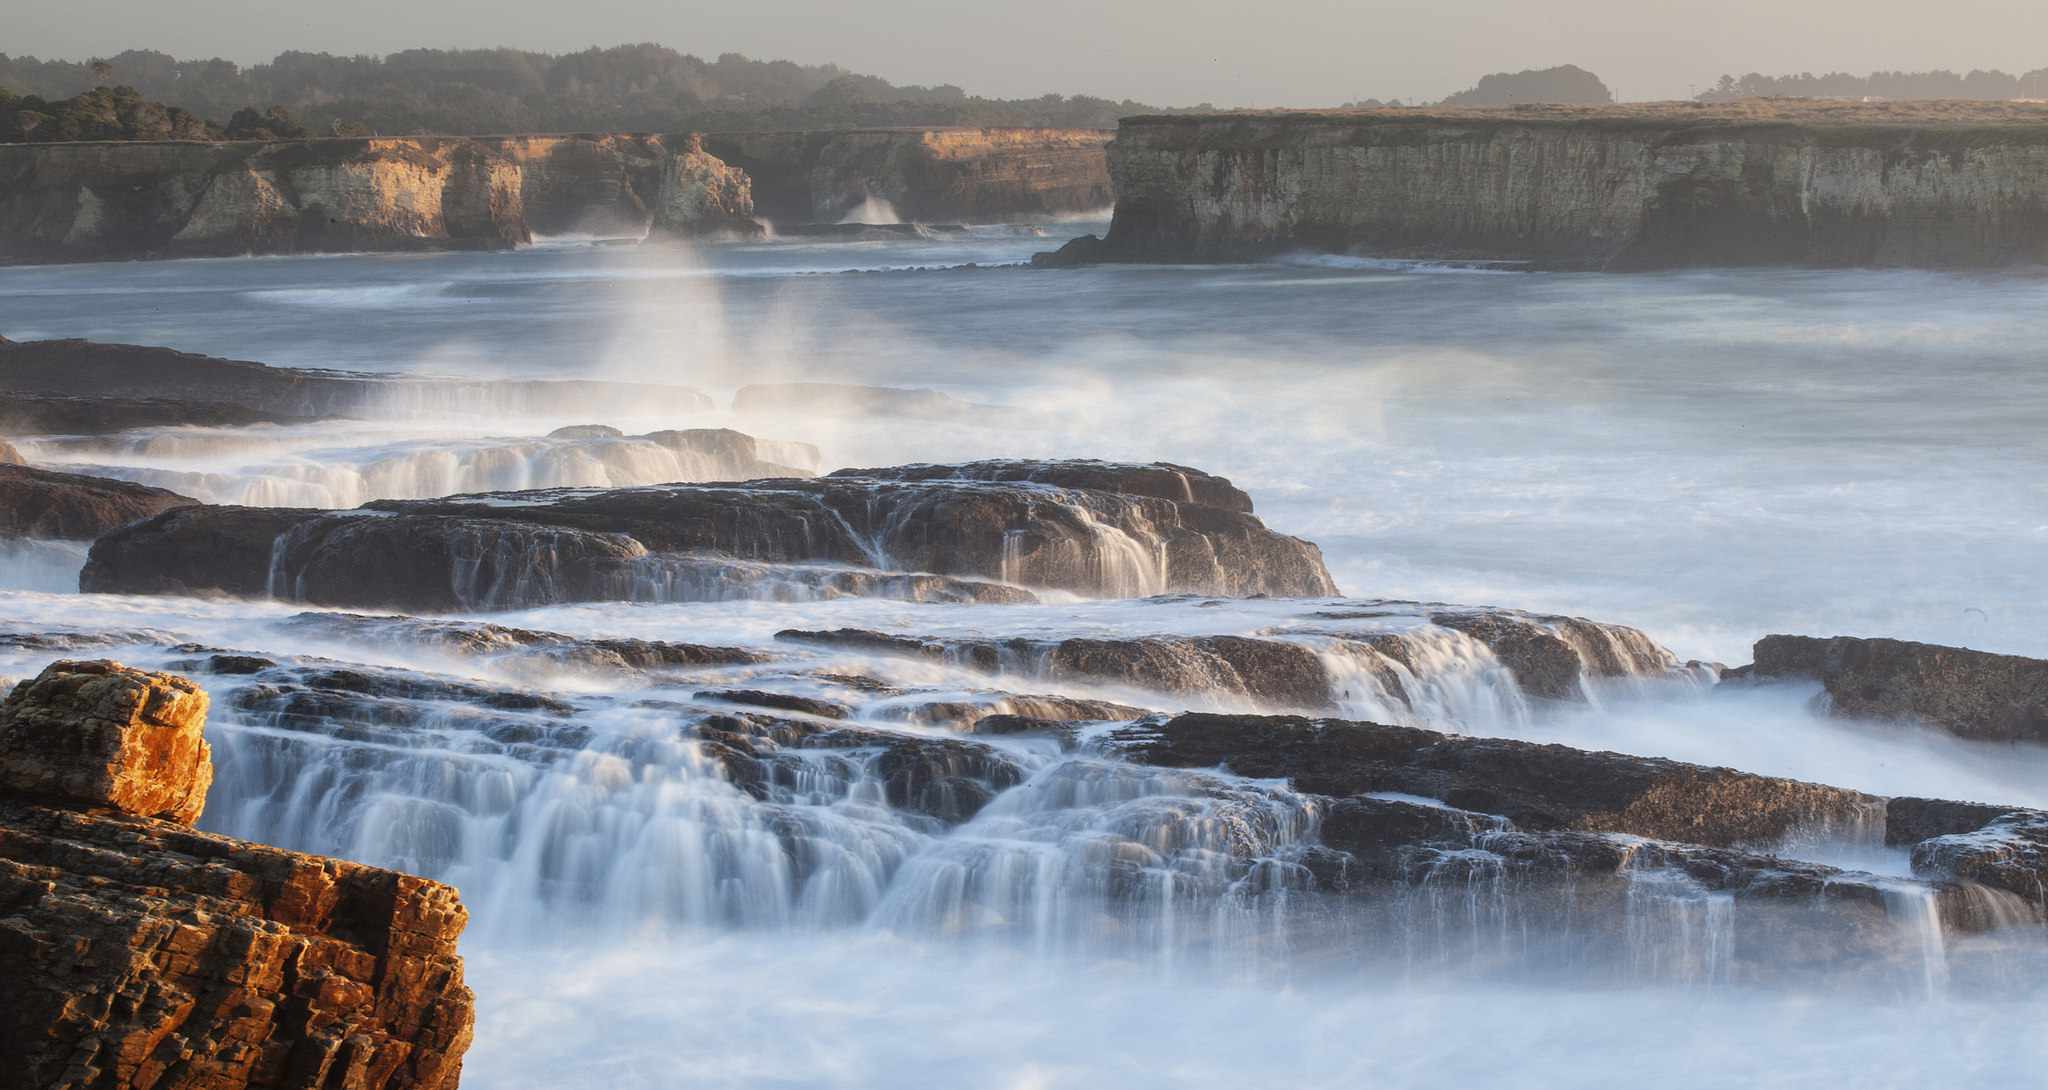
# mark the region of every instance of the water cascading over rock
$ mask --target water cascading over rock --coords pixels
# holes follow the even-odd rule
[[[1079,463],[1091,486],[1066,487],[1042,481],[986,480],[925,466],[910,480],[837,474],[814,480],[776,479],[733,485],[495,494],[409,502],[383,501],[351,513],[205,507],[100,539],[80,579],[84,589],[136,593],[203,592],[277,596],[327,605],[431,609],[515,607],[592,600],[694,600],[720,597],[717,565],[737,564],[733,581],[760,581],[751,565],[785,565],[788,576],[763,596],[879,593],[953,600],[1026,600],[1031,587],[1102,597],[1129,597],[1168,593],[1330,595],[1337,592],[1314,544],[1271,532],[1249,511],[1202,502],[1216,496],[1242,497],[1220,479],[1167,466],[1204,482],[1188,503],[1154,496],[1161,468]],[[842,574],[822,578],[817,565]]]

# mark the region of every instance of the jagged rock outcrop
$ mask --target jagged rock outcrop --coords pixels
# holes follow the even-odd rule
[[[409,609],[502,608],[565,601],[807,596],[872,593],[942,600],[1020,601],[1036,586],[1112,598],[1168,592],[1326,596],[1336,592],[1315,545],[1269,531],[1249,512],[1109,490],[940,476],[921,467],[915,480],[852,476],[764,480],[735,485],[551,491],[376,503],[349,513],[249,508],[210,508],[152,521],[100,540],[80,577],[85,589],[137,593],[218,592],[239,595],[274,594],[324,605]],[[1161,482],[1159,467],[1136,467],[1130,488],[1140,492]],[[1097,463],[1078,470],[1099,483],[1114,477],[1116,468]],[[1210,483],[1202,494],[1223,495],[1228,486]]]
[[[2048,661],[1892,639],[1843,637],[1824,638],[1772,634],[1754,644],[1753,664],[1737,675],[1755,679],[1810,678],[1822,682],[1831,714],[1844,717],[1919,722],[1959,737],[1979,740],[2048,743]]]
[[[195,505],[198,501],[167,490],[117,480],[59,472],[0,462],[0,538],[23,537],[90,541],[115,528],[137,522],[167,510]]]
[[[202,728],[207,698],[187,681],[104,663],[59,662],[14,690],[0,708],[0,994],[0,1064],[10,1086],[97,1088],[453,1090],[475,1018],[455,944],[467,916],[453,889],[423,879],[192,831],[212,771]]]
[[[1334,796],[1397,792],[1442,800],[1453,807],[1498,815],[1529,831],[1568,830],[1621,833],[1706,846],[1773,845],[1797,831],[1873,821],[1882,814],[1883,799],[1844,789],[1660,759],[1501,739],[1468,737],[1380,724],[1287,717],[1188,714],[1117,729],[1104,742],[1117,755],[1142,763],[1181,768],[1226,767],[1242,776],[1289,779],[1296,790]]]
[[[332,416],[385,416],[417,414],[557,415],[570,405],[596,415],[702,412],[714,406],[706,395],[685,387],[587,380],[476,380],[274,367],[254,362],[223,359],[165,348],[68,340],[0,341],[0,394],[58,398],[155,399],[172,390],[180,403],[214,405],[222,423]],[[172,417],[156,423],[184,422]]]
[[[1723,264],[1990,266],[2048,261],[2048,108],[2018,103],[1870,104],[1755,101],[1709,106],[1683,103],[1593,107],[1524,107],[1496,110],[1412,109],[1126,118],[1108,152],[1118,200],[1114,223],[1097,256],[1107,260],[1230,260],[1294,249],[1442,258],[1506,259],[1548,266],[1620,269]]]
[[[886,201],[903,220],[930,223],[980,223],[1019,220],[1107,208],[1113,198],[1103,149],[1112,134],[1099,130],[1016,128],[911,128],[796,132],[707,133],[704,144],[711,154],[745,171],[753,180],[753,200],[761,216],[777,222],[836,221],[874,200]]]
[[[692,133],[665,159],[652,219],[652,232],[685,237],[726,234],[753,237],[763,230],[755,220],[751,180],[745,172],[706,152],[700,136]]]

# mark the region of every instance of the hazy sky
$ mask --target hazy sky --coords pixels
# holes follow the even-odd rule
[[[1597,72],[1624,98],[1680,98],[1723,73],[1986,67],[2018,72],[2048,66],[2048,3],[2043,0],[1679,0],[1369,0],[866,0],[754,0],[686,4],[655,0],[354,0],[341,3],[264,0],[71,0],[65,4],[24,3],[9,15],[0,50],[75,59],[146,46],[184,57],[223,56],[249,64],[284,50],[381,53],[409,47],[509,46],[555,52],[648,39],[708,57],[727,51],[812,63],[831,62],[903,83],[955,83],[975,93],[1011,97],[1056,91],[1141,99],[1157,104],[1318,105],[1366,97],[1435,98],[1469,85],[1483,73],[1573,62]]]

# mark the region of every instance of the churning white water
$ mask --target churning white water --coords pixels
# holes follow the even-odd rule
[[[1738,767],[1867,790],[2048,805],[2048,754],[1817,717],[1800,686],[1718,692],[1684,669],[1587,686],[1579,701],[1532,702],[1482,643],[1393,606],[1374,625],[1407,641],[1397,661],[1302,622],[1300,603],[1143,600],[960,605],[777,592],[521,609],[489,620],[573,637],[667,639],[759,650],[773,660],[662,676],[576,665],[530,649],[478,654],[301,616],[301,605],[69,595],[84,546],[46,542],[0,556],[0,630],[101,634],[85,649],[0,643],[0,678],[80,652],[204,673],[219,770],[206,828],[421,872],[459,885],[474,917],[463,947],[482,1015],[465,1085],[596,1087],[1604,1086],[2027,1085],[2048,1061],[2039,923],[1947,935],[1901,859],[1861,827],[1813,831],[1786,854],[1887,875],[1877,957],[1850,972],[1763,986],[1741,980],[1750,941],[1729,898],[1633,843],[1601,923],[1531,889],[1497,828],[1405,860],[1411,895],[1371,907],[1313,892],[1323,816],[1316,798],[1216,769],[1138,769],[1078,738],[994,737],[983,757],[935,748],[933,789],[902,798],[886,746],[789,749],[761,783],[742,783],[695,736],[697,689],[770,688],[845,704],[852,724],[943,747],[960,732],[906,708],[955,704],[1025,714],[1052,695],[1150,709],[1266,710],[1228,686],[1171,691],[1060,673],[1023,650],[985,668],[777,640],[781,629],[867,629],[944,640],[1260,636],[1310,645],[1330,678],[1336,714]],[[1353,262],[1035,272],[1001,267],[1048,243],[1011,230],[954,237],[679,249],[553,246],[526,252],[0,269],[0,334],[138,341],[282,364],[465,374],[629,378],[703,388],[715,407],[687,418],[596,419],[573,403],[544,418],[355,421],[18,442],[33,461],[144,480],[218,502],[331,506],[483,489],[721,479],[727,472],[638,435],[724,425],[785,443],[759,455],[802,471],[1004,455],[1170,459],[1232,477],[1273,527],[1318,541],[1348,594],[1548,609],[1638,626],[1682,657],[1743,662],[1767,631],[1892,635],[2040,655],[2048,553],[2048,451],[2039,440],[2048,280],[1907,273],[1695,273],[1634,277],[1503,274]],[[959,418],[729,410],[737,387],[786,380],[937,388],[961,400]],[[1157,560],[1133,537],[1106,588],[1147,595]],[[254,674],[205,674],[213,650],[261,654],[279,665]],[[550,432],[594,423],[623,435]]]

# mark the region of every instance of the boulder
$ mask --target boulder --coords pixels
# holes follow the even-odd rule
[[[1371,723],[1293,717],[1187,714],[1113,729],[1103,737],[1107,751],[1140,763],[1179,768],[1225,767],[1241,776],[1287,779],[1297,791],[1336,796],[1397,792],[1437,799],[1457,808],[1498,815],[1530,831],[1569,830],[1621,833],[1706,846],[1771,846],[1800,831],[1876,822],[1884,800],[1851,790],[1674,761],[1502,739],[1468,737]]]
[[[0,995],[0,1066],[9,1085],[234,1090],[317,1086],[359,1090],[454,1090],[475,1014],[455,944],[467,917],[454,889],[424,879],[198,832],[186,826],[198,814],[212,770],[201,730],[208,700],[189,681],[105,663],[60,662],[17,688],[0,709]]]
[[[205,693],[183,678],[128,669],[110,661],[64,661],[49,666],[37,678],[18,684],[0,705],[0,791],[69,805],[102,808],[189,825],[199,818],[212,777],[211,753],[202,733],[209,702]]]
[[[91,541],[114,529],[172,509],[192,506],[199,502],[168,490],[122,481],[45,470],[23,465],[0,464],[0,538],[17,536]]]
[[[1757,642],[1748,676],[1758,679],[1812,678],[1824,685],[1831,713],[1841,717],[1917,722],[1964,739],[2048,743],[2048,661],[1909,641],[1847,637],[1819,638],[1772,634]]]
[[[18,448],[4,438],[0,438],[0,465],[21,465],[26,463]]]

